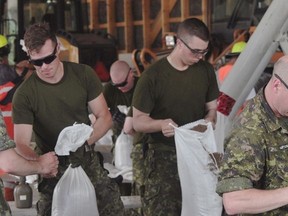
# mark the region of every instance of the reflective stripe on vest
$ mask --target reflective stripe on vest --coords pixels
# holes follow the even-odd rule
[[[13,139],[14,137],[14,127],[12,119],[12,104],[11,102],[5,105],[0,105],[0,107],[3,117],[4,121],[6,125],[7,132],[10,138]],[[5,84],[0,86],[0,101],[4,100],[6,97],[8,93],[15,85],[13,82],[9,82]]]
[[[2,111],[3,118],[4,117],[12,117],[12,111]]]
[[[9,82],[5,84],[0,86],[0,101],[4,99],[7,95],[8,93],[15,85],[13,82]]]

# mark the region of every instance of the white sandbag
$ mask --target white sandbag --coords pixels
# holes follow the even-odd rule
[[[81,146],[85,143],[85,142],[90,136],[94,129],[90,126],[85,124],[74,124],[73,126],[69,126],[64,128],[60,133],[55,147],[55,151],[57,155],[69,155],[70,151],[74,152]]]
[[[131,154],[133,146],[133,136],[126,134],[122,131],[120,135],[118,137],[115,144],[115,158],[114,163],[115,161],[115,167],[120,170],[126,169],[128,167],[132,167],[132,163]]]
[[[81,166],[72,169],[70,164],[65,172],[58,182],[55,188],[54,188],[52,204],[52,216],[77,216],[81,215],[90,216],[99,216],[95,191],[94,187],[87,175]],[[94,128],[84,124],[73,124],[75,125],[64,128],[59,135],[55,148],[56,154],[61,155],[69,155],[71,151],[75,152],[79,147],[83,145],[90,136]]]
[[[52,216],[77,216],[81,215],[90,216],[99,216],[96,198],[95,190],[90,180],[81,166],[75,168],[71,168],[71,164],[65,172],[57,184],[54,190],[52,204]]]
[[[182,216],[189,216],[193,215],[202,216],[220,216],[222,211],[222,198],[215,192],[216,190],[218,167],[212,158],[209,154],[217,152],[217,149],[211,123],[206,123],[204,119],[188,124],[175,129],[175,137],[178,171],[180,179],[182,194]],[[199,132],[191,129],[198,125],[204,126],[204,132]]]

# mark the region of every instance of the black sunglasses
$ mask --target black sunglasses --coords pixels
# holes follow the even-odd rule
[[[191,46],[190,48],[186,42],[185,42],[180,38],[178,39],[190,50],[193,55],[198,56],[205,56],[208,52],[209,50],[208,49],[202,50],[196,49],[192,49]]]
[[[128,77],[130,73],[131,68],[130,67],[126,77],[124,81],[120,83],[113,83],[111,80],[111,84],[117,88],[126,86],[128,82]]]
[[[56,59],[57,43],[54,49],[53,53],[43,58],[34,60],[33,59],[29,59],[29,62],[34,65],[37,66],[41,67],[44,64],[42,63],[49,64],[55,60]]]
[[[280,81],[286,88],[287,90],[288,88],[288,84],[284,82],[284,81],[278,74],[274,74],[276,78],[280,80]]]

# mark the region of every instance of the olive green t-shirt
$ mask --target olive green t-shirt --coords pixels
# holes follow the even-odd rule
[[[132,102],[133,95],[138,79],[138,77],[134,77],[134,86],[127,92],[123,92],[116,87],[111,84],[112,83],[107,83],[104,87],[103,94],[107,103],[108,107],[109,107],[111,112],[113,113],[119,104],[120,105],[125,105],[128,107],[130,107]]]
[[[73,125],[75,122],[80,123],[88,124],[90,123],[88,115],[88,102],[98,97],[101,93],[103,88],[101,82],[93,70],[93,69],[86,65],[79,64],[68,62],[63,62],[64,70],[64,76],[58,83],[54,84],[48,83],[40,79],[36,74],[32,74],[17,90],[13,98],[13,120],[14,124],[28,124],[33,125],[33,129],[37,146],[41,149],[42,153],[53,151],[59,134],[65,127]]]
[[[166,119],[170,118],[179,126],[204,118],[207,113],[205,104],[218,98],[219,92],[215,73],[212,65],[201,60],[197,63],[190,66],[184,71],[179,71],[170,65],[166,58],[162,58],[143,72],[137,84],[134,94],[132,103],[135,108],[145,113],[149,113],[151,118],[156,119]],[[168,138],[163,136],[162,132],[158,132],[149,134],[149,143],[167,143],[174,144],[174,137]]]

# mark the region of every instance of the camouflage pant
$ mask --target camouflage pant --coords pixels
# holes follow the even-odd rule
[[[79,157],[81,160],[81,165],[84,170],[88,176],[94,186],[97,199],[97,204],[100,216],[111,216],[115,215],[124,216],[124,207],[122,202],[120,198],[120,194],[118,186],[115,181],[111,179],[107,176],[107,172],[100,165],[98,157],[93,150],[89,152],[83,153],[83,158]],[[51,216],[51,209],[52,203],[53,191],[57,183],[60,178],[64,173],[69,164],[68,158],[62,157],[60,160],[59,168],[59,172],[56,178],[48,179],[43,179],[39,185],[38,189],[40,193],[40,197],[37,203],[36,207],[38,216]]]
[[[145,191],[143,201],[143,205],[144,215],[148,216],[152,215],[163,216],[174,216],[181,215],[181,191],[180,182],[179,178],[177,165],[176,152],[175,147],[169,147],[161,148],[162,144],[157,144],[149,145],[149,148],[145,162],[146,171],[145,176]]]
[[[3,192],[4,187],[3,184],[2,180],[0,178],[0,216],[11,216],[11,211],[9,206],[5,199]]]
[[[144,190],[144,180],[145,172],[144,159],[142,143],[136,143],[138,144],[134,144],[131,155],[133,167],[133,189],[132,194],[134,195],[138,195],[143,196]]]

